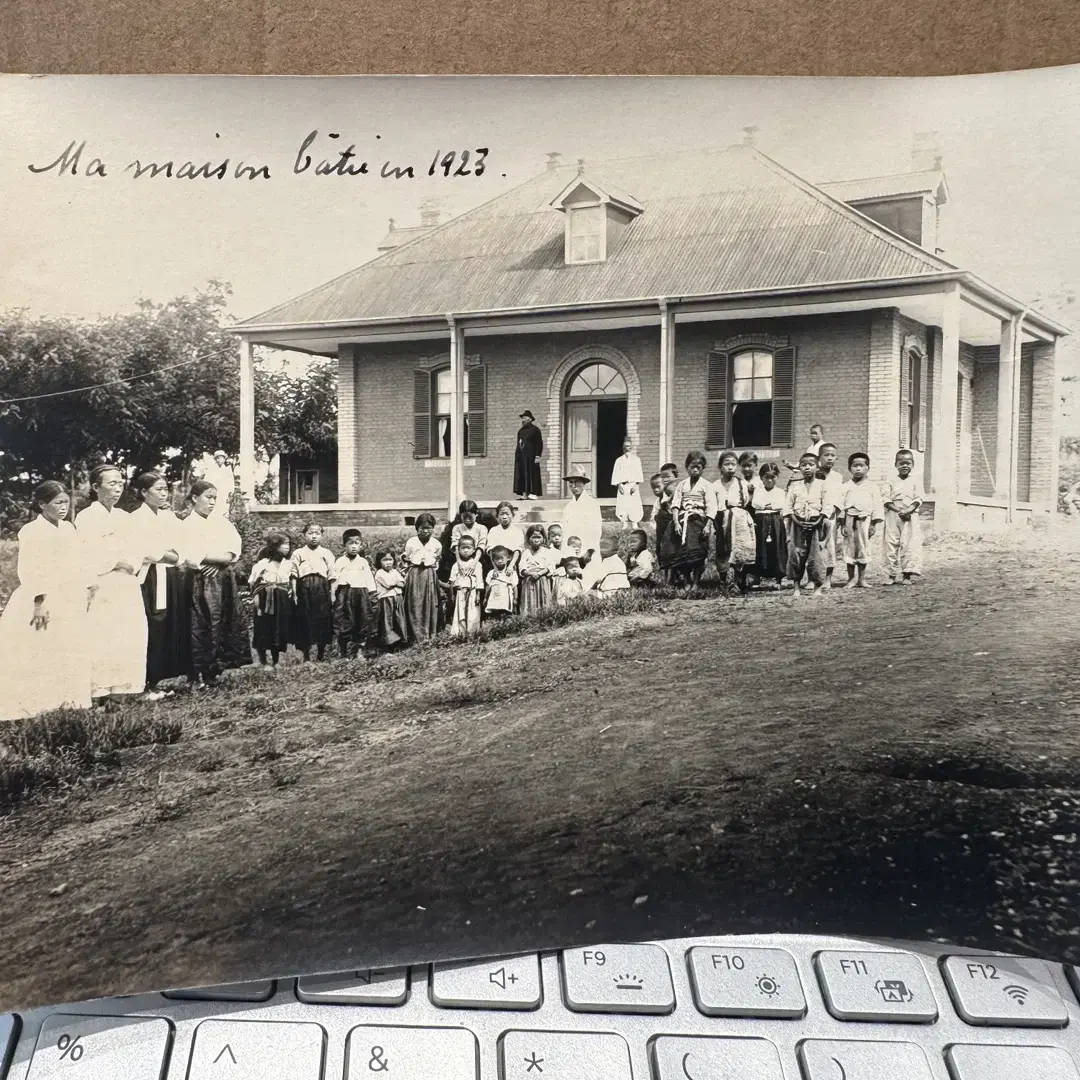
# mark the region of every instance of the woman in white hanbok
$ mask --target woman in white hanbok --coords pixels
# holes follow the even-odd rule
[[[189,605],[184,574],[179,565],[183,560],[184,535],[180,521],[168,506],[170,495],[167,482],[157,473],[147,472],[139,475],[132,485],[132,491],[140,505],[129,514],[131,528],[145,560],[139,577],[147,623],[146,684],[149,696],[158,697],[157,684],[163,680],[189,675],[191,668]]]
[[[142,693],[145,685],[147,642],[147,621],[137,576],[143,564],[143,555],[131,528],[131,516],[115,507],[124,490],[124,478],[119,468],[101,464],[90,473],[91,503],[77,515],[76,528],[83,542],[93,591],[85,626],[83,648],[89,658],[92,697],[99,701]]]
[[[34,491],[34,503],[39,515],[18,532],[18,585],[0,617],[0,720],[28,718],[60,707],[88,708],[91,704],[89,667],[85,644],[89,577],[79,536],[67,516],[71,501],[62,484],[47,480]]]

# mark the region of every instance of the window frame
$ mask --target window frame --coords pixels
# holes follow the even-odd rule
[[[444,419],[449,423],[452,419],[452,415],[449,411],[443,412],[438,410],[440,393],[439,388],[440,376],[450,374],[450,365],[443,365],[431,371],[430,401],[432,405],[431,418],[431,445],[434,452],[429,456],[436,460],[448,460],[451,456],[449,452],[443,454],[443,437],[440,431],[440,424]],[[465,435],[464,456],[469,458],[469,372],[467,367],[463,373],[462,412]],[[452,398],[452,390],[446,395]]]
[[[568,208],[565,235],[565,248],[564,257],[566,265],[586,265],[604,262],[606,258],[607,217],[605,204],[601,202],[576,203]],[[596,238],[596,257],[574,258],[574,240]],[[594,220],[598,221],[599,229],[595,232],[575,233],[575,223]]]
[[[794,425],[795,374],[797,351],[793,346],[773,340],[763,341],[748,337],[716,345],[708,354],[707,372],[705,441],[706,449],[713,452],[731,449],[779,449],[793,446]],[[735,400],[735,385],[747,378],[735,379],[735,359],[748,353],[763,353],[771,356],[770,396]],[[733,425],[736,405],[756,402],[770,402],[769,440],[736,447],[733,441]],[[751,393],[755,377],[763,380],[767,376],[754,376],[751,366]],[[778,425],[782,433],[778,439]]]

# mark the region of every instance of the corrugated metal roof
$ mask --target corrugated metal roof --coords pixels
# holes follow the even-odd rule
[[[630,223],[605,262],[573,266],[564,264],[564,216],[549,205],[576,173],[574,166],[553,169],[336,279],[239,325],[303,325],[607,302],[666,296],[689,296],[860,280],[883,280],[955,268],[873,222],[751,148],[741,147],[590,164],[584,176],[600,186],[630,192],[646,209]]]
[[[399,227],[393,226],[377,247],[380,252],[392,250],[432,231],[437,226],[423,226]]]
[[[944,173],[939,170],[918,172],[834,182],[822,183],[818,185],[824,192],[844,202],[848,202],[936,192],[945,185]]]

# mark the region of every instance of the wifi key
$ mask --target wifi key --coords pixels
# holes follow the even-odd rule
[[[1068,1020],[1066,1007],[1055,985],[1050,965],[1042,960],[1011,957],[983,956],[951,956],[944,959],[942,967],[946,983],[958,1014],[968,1024],[986,1026],[1033,1027],[1064,1027]]]

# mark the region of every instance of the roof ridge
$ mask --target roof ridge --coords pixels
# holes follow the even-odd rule
[[[880,180],[911,176],[915,176],[931,174],[944,174],[944,168],[933,168],[931,169],[916,169],[869,176],[853,177],[848,179],[821,181],[816,182],[819,186],[858,183],[862,183],[873,180]]]
[[[766,166],[796,185],[839,216],[849,219],[866,231],[875,234],[912,257],[919,258],[934,269],[948,271],[961,268],[935,255],[828,193],[818,185],[803,178],[756,148],[748,147]]]

